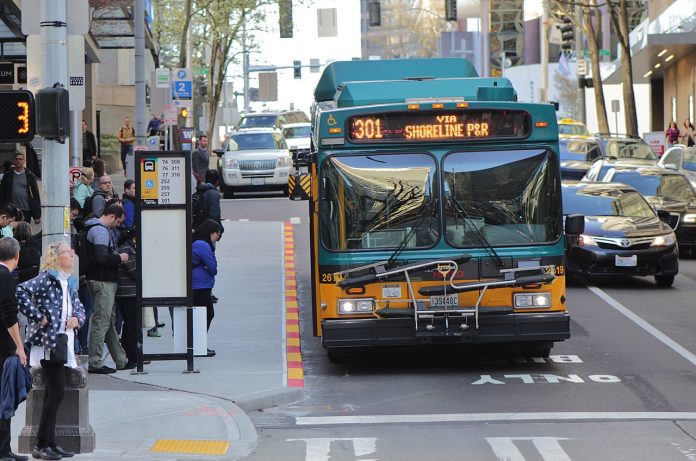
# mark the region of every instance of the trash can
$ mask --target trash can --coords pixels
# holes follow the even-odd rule
[[[194,356],[207,356],[207,312],[205,306],[196,306],[190,309],[193,309],[193,334]],[[187,342],[186,327],[187,312],[188,307],[173,307],[173,330],[174,334],[173,343],[173,353],[186,353]]]

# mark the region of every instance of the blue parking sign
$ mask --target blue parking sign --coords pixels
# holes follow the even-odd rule
[[[172,81],[172,98],[177,99],[192,99],[192,81],[188,80],[181,80],[177,81]]]
[[[153,189],[154,187],[154,180],[146,180],[145,183],[145,188],[148,189]]]

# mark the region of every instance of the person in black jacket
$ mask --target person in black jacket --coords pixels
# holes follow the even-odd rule
[[[14,277],[11,273],[17,266],[19,260],[20,244],[13,238],[0,238],[0,319],[3,326],[0,330],[0,370],[4,365],[5,360],[15,355],[19,357],[20,362],[24,367],[27,363],[27,359],[20,335],[18,320],[18,306],[16,296],[16,282]],[[11,419],[0,419],[0,456],[11,459],[27,461],[28,457],[17,455],[11,452]]]
[[[225,230],[222,224],[221,216],[220,195],[217,189],[220,180],[219,171],[210,169],[205,174],[205,182],[201,184],[197,187],[197,193],[201,195],[200,202],[201,211],[200,222],[193,225],[197,226],[207,219],[211,219],[217,222],[221,230],[221,235]]]
[[[88,166],[87,164],[91,165],[93,161],[97,159],[97,146],[96,139],[93,133],[88,130],[87,122],[84,119],[82,122],[82,140],[83,162],[83,166]]]
[[[15,167],[13,173],[4,175],[0,184],[0,188],[1,202],[11,202],[24,214],[24,219],[29,223],[33,217],[35,223],[39,224],[41,220],[41,205],[40,192],[36,176],[30,171],[25,168],[25,154],[16,151],[15,156]]]
[[[41,248],[36,246],[36,241],[32,238],[31,226],[25,222],[20,222],[15,226],[13,231],[14,237],[20,244],[20,256],[16,272],[18,283],[24,282],[38,275],[41,261]]]

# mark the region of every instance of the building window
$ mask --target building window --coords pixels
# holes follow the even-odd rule
[[[676,123],[677,117],[677,100],[676,96],[673,96],[671,102],[671,109],[672,121],[673,119]]]

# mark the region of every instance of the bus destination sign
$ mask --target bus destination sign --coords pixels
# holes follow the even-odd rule
[[[531,130],[530,115],[524,111],[498,110],[484,109],[474,110],[413,112],[391,112],[354,116],[348,119],[348,134],[350,141],[356,143],[449,141],[456,140],[495,138],[522,138],[528,136]]]

